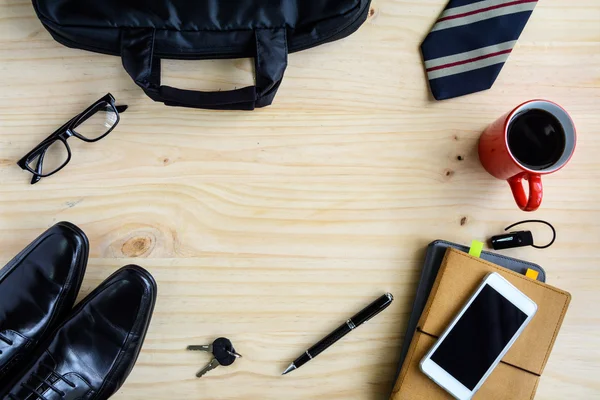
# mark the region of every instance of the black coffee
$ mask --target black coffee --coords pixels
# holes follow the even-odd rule
[[[563,154],[566,145],[565,140],[565,133],[558,119],[550,113],[546,111],[538,109],[524,111],[516,116],[510,125],[508,133],[508,143],[510,150],[513,155],[521,164],[530,169],[537,170],[547,169],[557,163]]]

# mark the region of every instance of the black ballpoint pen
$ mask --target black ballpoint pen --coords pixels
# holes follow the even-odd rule
[[[282,375],[287,374],[294,370],[299,368],[308,362],[356,328],[369,320],[381,312],[391,304],[393,297],[390,293],[386,293],[361,311],[348,320],[338,328],[309,349],[299,357],[284,371]]]

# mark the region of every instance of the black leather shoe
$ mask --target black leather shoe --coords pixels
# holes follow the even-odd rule
[[[152,276],[140,267],[130,265],[118,270],[76,306],[71,315],[63,322],[20,380],[15,382],[9,389],[5,399],[16,400],[98,400],[107,399],[121,387],[134,365],[141,349],[154,307],[156,296],[156,284]]]
[[[29,358],[33,349],[46,335],[54,330],[71,311],[82,282],[88,258],[88,240],[84,233],[74,225],[66,222],[61,222],[50,228],[35,240],[4,267],[0,271],[0,390],[18,372],[22,362]]]

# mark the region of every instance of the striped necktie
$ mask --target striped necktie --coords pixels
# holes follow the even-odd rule
[[[461,96],[491,88],[513,48],[535,7],[537,0],[450,0],[446,8],[422,44],[421,48],[432,93],[437,100],[441,100]]]

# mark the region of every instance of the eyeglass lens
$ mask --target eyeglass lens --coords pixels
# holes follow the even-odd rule
[[[118,114],[111,104],[107,103],[102,103],[91,114],[73,129],[76,132],[80,135],[89,140],[94,140],[100,138],[112,129],[116,124],[118,120]]]
[[[45,150],[41,152],[28,162],[29,169],[41,175],[48,175],[53,173],[65,165],[68,160],[69,154],[65,143],[60,140],[56,140],[45,148]],[[41,171],[37,169],[41,157]]]

